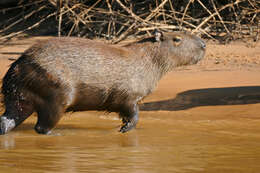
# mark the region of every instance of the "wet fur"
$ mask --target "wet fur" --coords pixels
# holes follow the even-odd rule
[[[30,48],[16,61],[11,66],[3,79],[2,90],[4,97],[5,112],[2,116],[15,121],[16,127],[35,111],[38,115],[38,119],[35,129],[38,133],[46,134],[57,124],[63,112],[72,111],[98,110],[118,113],[122,119],[123,125],[120,131],[125,132],[132,129],[138,121],[138,102],[153,91],[161,77],[173,68],[180,65],[193,64],[200,60],[204,54],[203,42],[198,38],[194,36],[178,33],[184,37],[183,45],[175,46],[171,39],[174,35],[166,35],[163,41],[159,42],[147,42],[132,44],[122,47],[104,44],[105,43],[78,38],[56,38],[38,43]],[[0,120],[0,135],[6,133],[1,127],[5,125],[4,119]]]

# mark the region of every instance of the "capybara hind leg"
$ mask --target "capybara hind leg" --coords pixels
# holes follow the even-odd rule
[[[5,134],[11,130],[16,126],[15,120],[12,118],[7,118],[7,117],[3,115],[3,116],[0,117],[0,135],[1,135]]]
[[[60,119],[63,112],[61,106],[46,106],[37,111],[38,115],[38,120],[36,126],[35,124],[35,129],[37,133],[42,134],[50,134],[52,129],[53,129]]]
[[[139,114],[139,109],[137,104],[130,104],[126,106],[121,110],[120,115],[122,118],[123,125],[122,126],[120,129],[120,132],[124,133],[136,127],[136,125],[138,122],[139,117],[138,112]]]
[[[25,119],[29,117],[33,112],[33,108],[30,104],[26,105],[24,103],[20,102],[19,104],[15,104],[15,101],[13,104],[9,103],[6,104],[6,110],[4,114],[0,117],[0,135],[5,134],[22,123]]]

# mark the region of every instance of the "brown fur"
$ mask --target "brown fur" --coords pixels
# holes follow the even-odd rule
[[[136,43],[121,47],[81,38],[55,38],[45,41],[39,43],[26,50],[22,56],[11,65],[3,80],[2,92],[4,96],[4,103],[6,110],[0,120],[0,134],[4,134],[21,123],[35,111],[38,115],[38,121],[34,129],[39,133],[48,133],[58,122],[63,112],[70,111],[97,110],[112,112],[118,112],[123,122],[120,132],[125,132],[135,127],[138,121],[138,102],[153,91],[161,77],[176,66],[196,63],[204,56],[205,50],[205,44],[200,38],[188,34],[178,33],[167,34],[163,35],[160,33],[154,38],[159,41],[151,42]]]

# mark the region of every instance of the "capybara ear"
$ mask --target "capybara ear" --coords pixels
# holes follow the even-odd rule
[[[157,30],[155,32],[155,38],[157,42],[163,41],[164,40],[164,36],[162,32]]]

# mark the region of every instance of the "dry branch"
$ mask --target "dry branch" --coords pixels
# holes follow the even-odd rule
[[[5,14],[6,11],[11,12],[17,11],[16,16],[11,16],[2,22],[0,26],[0,39],[2,40],[11,38],[35,28],[40,27],[42,22],[56,15],[56,26],[56,32],[59,37],[63,35],[70,36],[95,37],[104,37],[114,43],[117,43],[125,39],[130,35],[140,38],[145,37],[151,34],[153,30],[158,29],[170,32],[177,30],[183,30],[201,34],[202,36],[221,41],[225,40],[227,36],[234,39],[239,38],[253,38],[258,41],[259,35],[260,2],[253,0],[230,0],[226,1],[216,0],[205,1],[197,0],[184,0],[186,1],[176,0],[135,1],[123,0],[105,0],[89,1],[67,0],[50,0],[46,1],[40,0],[33,1],[27,0],[21,0],[21,4],[11,7],[0,9],[0,13]],[[15,30],[16,26],[26,21],[32,24],[19,30]],[[47,13],[43,19],[39,17],[43,11]],[[35,22],[29,22],[31,19],[38,20]]]

